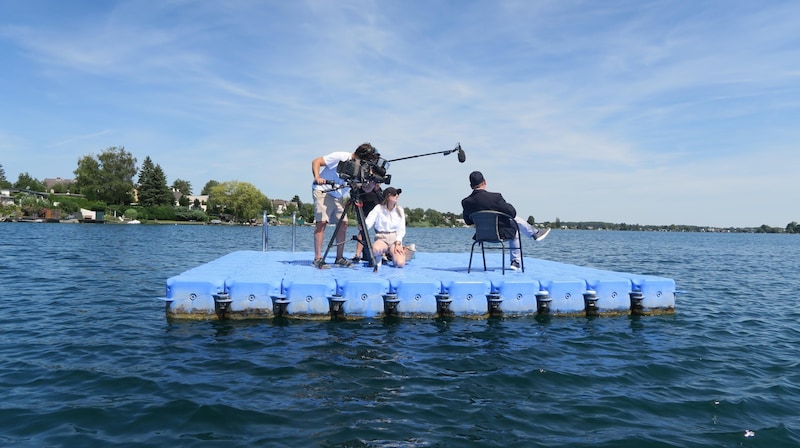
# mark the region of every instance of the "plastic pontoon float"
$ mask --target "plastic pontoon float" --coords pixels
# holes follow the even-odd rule
[[[478,317],[522,315],[559,316],[641,315],[674,313],[676,292],[674,280],[656,276],[615,272],[526,257],[524,261],[525,271],[502,271],[501,255],[487,254],[487,271],[474,267],[467,273],[468,253],[417,253],[401,270],[385,263],[377,273],[363,261],[351,268],[335,267],[320,270],[312,266],[313,252],[236,251],[166,280],[166,314],[169,319],[229,319],[274,318],[335,319],[396,317]]]

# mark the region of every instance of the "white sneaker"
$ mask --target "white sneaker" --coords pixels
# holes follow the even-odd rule
[[[547,228],[541,229],[537,231],[537,232],[533,237],[534,240],[538,242],[542,240],[547,237],[551,230],[549,227]]]
[[[515,271],[520,269],[520,265],[519,261],[515,260],[512,260],[510,264],[510,269]]]

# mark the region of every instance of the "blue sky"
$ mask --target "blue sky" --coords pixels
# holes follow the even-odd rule
[[[86,1],[0,0],[0,161],[12,183],[22,171],[36,178],[71,177],[80,157],[98,154],[110,146],[124,146],[141,163],[147,155],[164,169],[169,181],[189,179],[196,194],[208,180],[250,182],[270,198],[311,200],[311,159],[333,151],[351,151],[362,142],[371,141],[387,160],[450,149],[461,143],[467,162],[459,163],[455,154],[426,156],[391,164],[392,185],[404,189],[400,205],[460,213],[460,199],[469,194],[468,173],[483,171],[490,190],[502,192],[524,218],[532,214],[537,221],[586,221],[723,226],[783,226],[800,218],[800,202],[796,197],[800,134],[800,2],[790,1],[447,1],[388,0],[384,1],[202,1],[184,0]]]

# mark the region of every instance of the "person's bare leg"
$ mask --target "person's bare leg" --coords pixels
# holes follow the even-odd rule
[[[404,267],[406,260],[405,256],[405,252],[402,245],[394,244],[391,249],[392,253],[392,259],[395,267],[401,268]]]
[[[347,221],[343,221],[336,236],[337,246],[337,261],[339,258],[343,258],[344,247],[344,243],[347,231]]]
[[[322,247],[324,239],[324,232],[327,225],[327,221],[316,222],[314,233],[315,255],[315,260],[321,258],[322,254]]]

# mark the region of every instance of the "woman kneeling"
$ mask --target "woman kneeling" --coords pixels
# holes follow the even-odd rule
[[[404,210],[397,203],[402,190],[389,187],[383,191],[384,198],[381,204],[372,209],[365,220],[367,228],[375,230],[375,240],[373,244],[373,257],[374,269],[376,272],[381,264],[384,253],[389,254],[395,267],[401,268],[405,265],[406,259],[402,243],[406,231]]]

